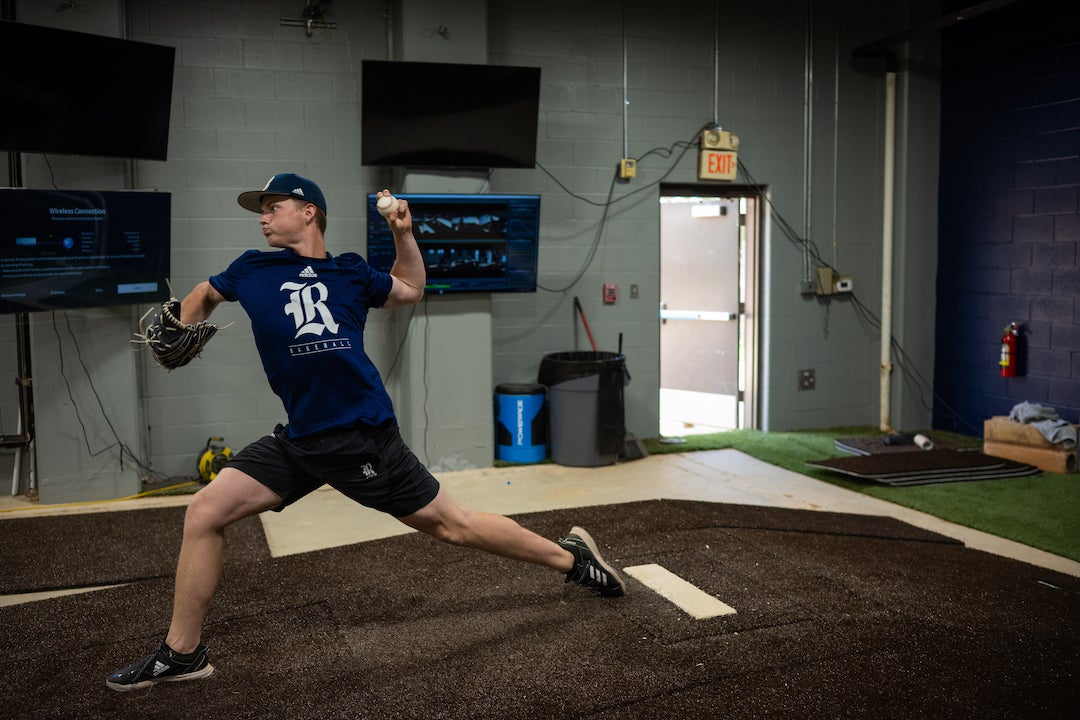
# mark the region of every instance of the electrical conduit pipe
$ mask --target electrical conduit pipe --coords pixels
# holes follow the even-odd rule
[[[891,433],[890,411],[891,384],[890,377],[892,368],[891,357],[893,234],[895,141],[895,113],[896,73],[889,71],[886,75],[884,146],[883,208],[881,328],[880,369],[880,430]]]

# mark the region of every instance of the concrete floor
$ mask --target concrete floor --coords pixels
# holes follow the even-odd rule
[[[605,467],[576,468],[550,464],[466,470],[444,473],[438,477],[447,491],[469,508],[502,514],[512,514],[656,499],[680,499],[895,517],[909,524],[959,540],[969,547],[1080,577],[1080,563],[813,479],[763,462],[733,449],[657,456]],[[271,553],[277,557],[413,532],[392,518],[352,503],[329,488],[315,492],[281,513],[266,513],[261,517]],[[37,506],[22,497],[0,497],[0,520],[45,515],[113,511],[186,504],[191,496],[173,496],[55,507]],[[59,593],[36,593],[29,595],[0,597],[0,605],[27,602]]]

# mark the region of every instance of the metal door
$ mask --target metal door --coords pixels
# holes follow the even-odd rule
[[[661,433],[667,435],[747,427],[743,392],[747,375],[745,368],[749,356],[744,346],[745,321],[747,197],[694,197],[661,197],[661,228],[660,341]]]

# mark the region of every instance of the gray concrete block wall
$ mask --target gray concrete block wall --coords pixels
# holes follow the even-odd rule
[[[605,201],[619,157],[642,157],[634,182],[616,185],[599,249],[579,283],[566,291],[492,297],[492,385],[533,380],[544,354],[574,348],[573,296],[579,296],[599,347],[615,350],[620,332],[632,380],[627,389],[627,426],[639,436],[655,435],[658,423],[659,343],[659,220],[657,182],[696,182],[696,132],[713,118],[713,1],[682,0],[660,7],[642,0],[544,3],[507,0],[487,3],[489,62],[542,67],[538,160],[545,170],[494,170],[490,177],[490,191],[542,194],[541,286],[560,290],[578,274],[594,239],[602,209],[567,194],[558,183],[595,203]],[[223,267],[242,250],[261,245],[253,217],[235,205],[236,193],[262,185],[273,172],[291,170],[314,177],[327,192],[331,219],[327,240],[332,252],[364,251],[365,193],[391,184],[391,174],[359,165],[359,66],[362,58],[386,58],[385,3],[370,0],[333,6],[339,29],[306,37],[303,29],[281,27],[279,19],[299,12],[294,2],[248,4],[135,0],[129,3],[130,38],[178,48],[169,160],[134,163],[133,186],[173,193],[174,289],[177,295]],[[806,184],[812,186],[812,238],[873,306],[879,290],[881,75],[851,65],[850,49],[904,28],[907,19],[874,4],[837,0],[814,3],[814,151],[808,179],[804,157],[805,3],[779,11],[767,5],[723,5],[717,88],[719,121],[743,140],[740,155],[785,218],[802,233]],[[835,300],[826,306],[798,295],[802,254],[772,225],[762,247],[764,417],[769,430],[875,422],[877,337],[859,321],[850,304]],[[200,361],[167,376],[144,359],[141,364],[151,463],[164,474],[187,473],[208,435],[223,435],[234,449],[268,431],[283,415],[264,378],[240,308],[222,307],[214,319],[236,324],[219,335]],[[404,315],[374,312],[366,343],[377,364],[387,371],[404,332]],[[81,179],[93,183],[95,171],[113,174],[104,160],[58,159],[59,173],[82,167]],[[819,372],[817,393],[794,393],[795,370],[812,362]],[[602,282],[618,282],[622,296],[614,307],[601,304]],[[623,27],[627,56],[627,137],[623,137]],[[455,388],[436,388],[429,403],[454,405]],[[934,87],[911,88],[933,105]],[[928,210],[922,199],[905,211],[914,217]],[[932,149],[912,147],[921,167]],[[932,327],[912,325],[911,335],[932,335]],[[32,181],[46,186],[35,160]],[[629,300],[629,284],[639,285],[640,298]],[[676,162],[681,142],[695,145]],[[911,298],[917,309],[933,298]],[[579,327],[577,347],[588,346]]]
[[[812,168],[804,165],[805,6],[774,14],[750,6],[724,7],[716,86],[720,123],[741,135],[740,156],[759,181],[768,185],[777,210],[803,233],[805,181],[814,188],[812,237],[842,272],[855,276],[861,298],[876,306],[880,292],[882,74],[851,68],[848,56],[853,47],[882,35],[888,25],[881,12],[843,2],[815,5],[815,73],[824,79],[814,89],[815,154]],[[597,202],[605,197],[612,170],[624,150],[621,124],[623,23],[598,20],[611,9],[602,3],[579,5],[573,14],[553,13],[544,21],[510,2],[491,11],[493,60],[510,64],[538,64],[544,69],[540,162],[568,188]],[[764,252],[765,321],[764,422],[773,429],[877,422],[878,336],[861,325],[849,302],[808,300],[798,295],[803,254],[773,228]],[[543,319],[522,349],[528,318],[497,310],[507,300],[495,299],[495,374],[498,381],[529,379],[545,353],[572,347],[571,302],[579,294],[595,334],[616,336],[621,329],[629,368],[640,370],[628,391],[627,417],[630,430],[646,435],[656,433],[659,336],[654,314],[659,298],[656,190],[642,195],[622,223],[610,217],[602,249],[577,287],[560,295],[540,296],[532,316]],[[679,11],[658,16],[650,4],[626,3],[628,143],[630,156],[694,137],[701,125],[713,118],[713,3],[680,3]],[[541,253],[542,285],[561,289],[580,269],[599,212],[545,180],[545,244]],[[604,307],[597,296],[602,282],[638,283],[642,299]],[[672,162],[655,156],[639,163],[637,181],[615,188],[616,198],[666,174]],[[794,393],[796,369],[819,366],[819,393]],[[665,179],[671,182],[694,182],[697,153],[690,152]],[[896,398],[905,422],[927,426],[926,412],[912,398]],[[921,225],[910,252],[933,259],[936,236]],[[898,212],[933,217],[932,193]],[[922,318],[932,312],[932,295],[919,295],[908,301]],[[933,188],[937,169],[921,161],[920,184]],[[628,307],[636,322],[620,325],[621,309]],[[920,157],[935,152],[936,142],[913,150]],[[927,111],[933,112],[933,88],[918,88],[932,96]]]
[[[138,492],[141,472],[134,458],[140,456],[138,395],[132,383],[136,361],[127,344],[132,314],[130,308],[118,306],[30,315],[33,361],[36,468],[40,497],[45,502],[58,503],[121,497]]]
[[[235,205],[239,191],[262,186],[273,173],[292,170],[313,178],[324,188],[330,212],[327,241],[330,252],[365,251],[366,194],[385,184],[385,179],[359,165],[359,58],[384,55],[383,35],[370,33],[370,17],[381,17],[382,4],[369,2],[336,9],[342,31],[317,31],[308,39],[303,28],[280,26],[280,18],[294,16],[299,10],[291,3],[261,4],[258,9],[199,4],[143,2],[131,4],[133,39],[171,45],[178,49],[169,158],[166,163],[138,162],[138,183],[173,192],[173,292],[181,297],[195,284],[220,271],[246,248],[263,247],[256,217]],[[280,402],[270,391],[255,350],[246,316],[240,307],[228,303],[217,310],[213,320],[225,326],[199,361],[173,373],[164,373],[147,359],[144,365],[149,444],[156,469],[169,474],[189,473],[208,436],[222,436],[235,451],[286,420]],[[396,348],[398,336],[379,327],[387,320],[374,313],[366,342],[377,363]],[[365,55],[369,42],[377,45]]]

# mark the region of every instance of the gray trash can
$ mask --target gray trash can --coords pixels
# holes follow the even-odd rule
[[[588,467],[615,464],[626,440],[623,388],[628,380],[623,354],[599,351],[572,351],[549,354],[542,359],[538,374],[538,382],[548,387],[548,423],[550,456],[555,463],[570,466]]]

